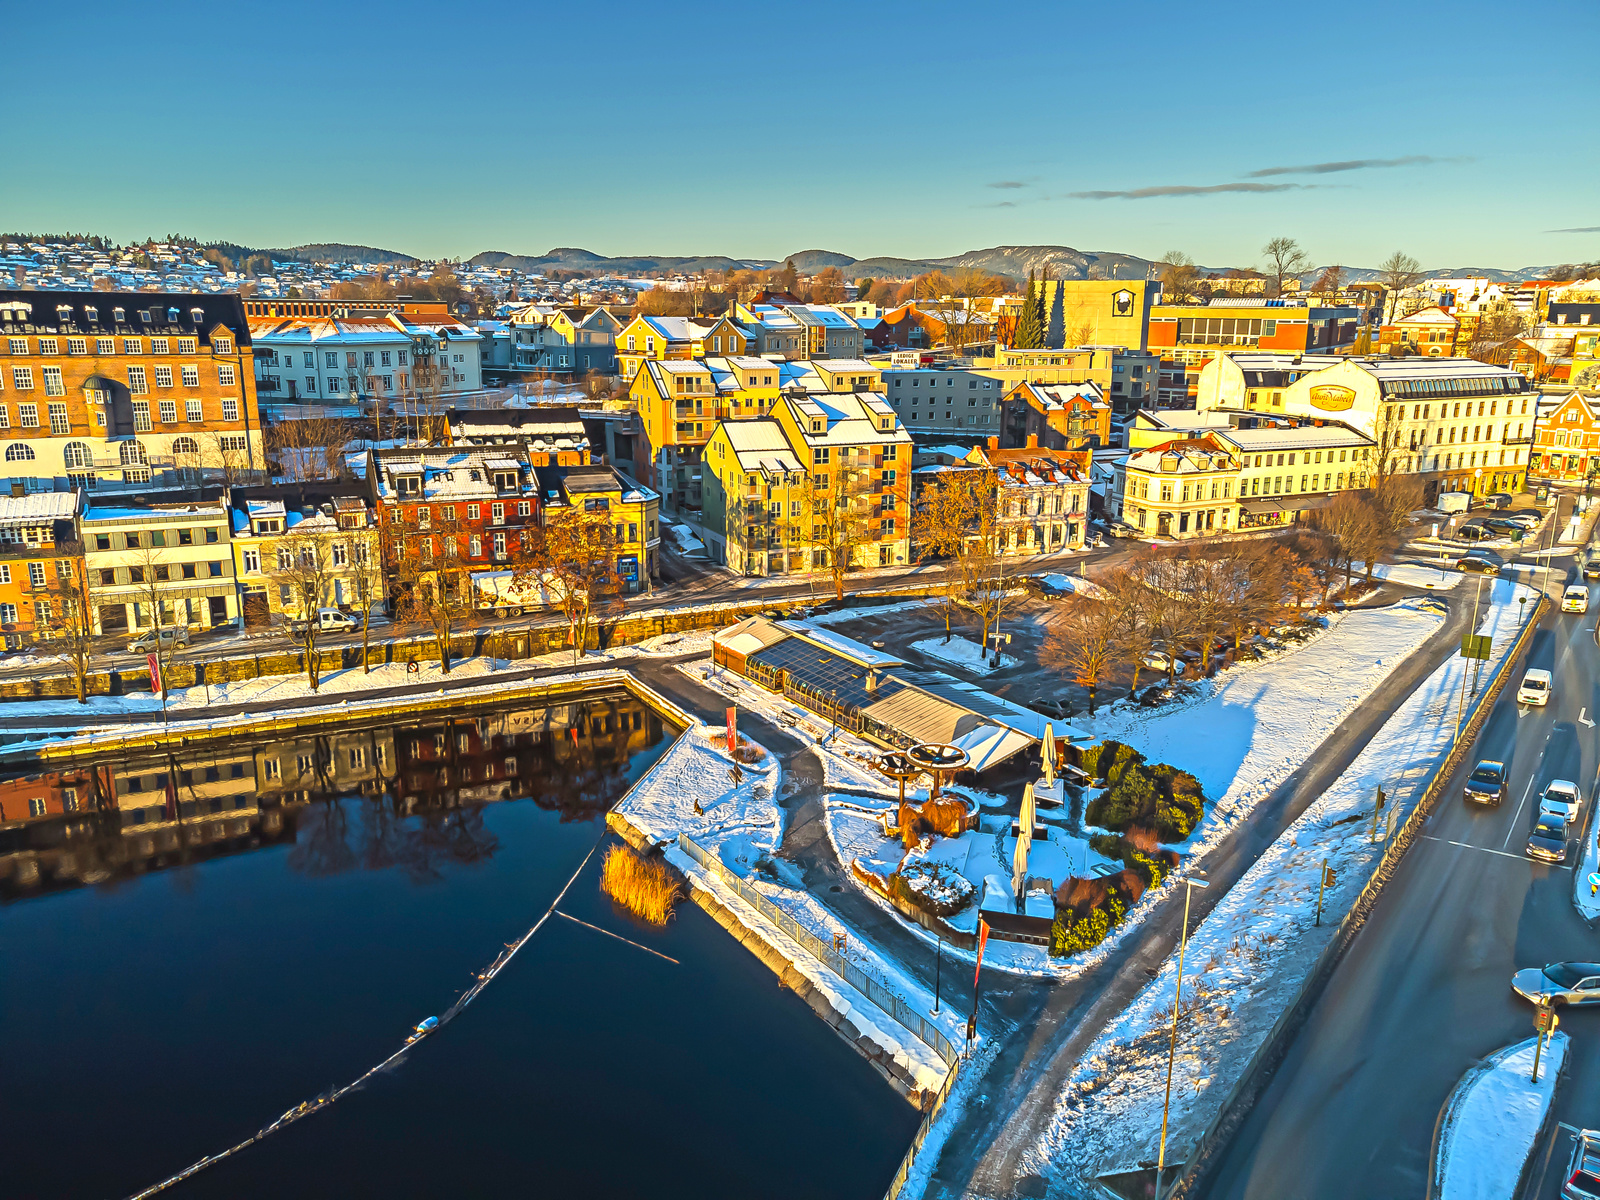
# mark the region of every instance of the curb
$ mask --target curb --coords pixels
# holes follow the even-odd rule
[[[1430,1151],[1430,1170],[1425,1200],[1442,1200],[1444,1175],[1449,1163],[1454,1133],[1453,1126],[1461,1109],[1478,1083],[1491,1074],[1509,1057],[1527,1048],[1536,1039],[1526,1039],[1491,1053],[1468,1070],[1451,1090],[1440,1110]],[[1519,1171],[1518,1179],[1511,1195],[1521,1196],[1526,1186],[1528,1170],[1538,1148],[1544,1141],[1555,1106],[1555,1100],[1565,1079],[1570,1061],[1570,1037],[1558,1030],[1555,1035],[1565,1041],[1561,1065],[1552,1084],[1550,1099],[1543,1112]]]

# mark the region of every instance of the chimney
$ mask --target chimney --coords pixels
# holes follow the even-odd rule
[[[989,450],[996,451],[1000,448],[999,443],[999,438],[996,436],[992,436],[987,439],[987,446]]]
[[[1031,449],[1037,449],[1039,445],[1039,439],[1037,434],[1028,434],[1026,440],[1026,448]]]

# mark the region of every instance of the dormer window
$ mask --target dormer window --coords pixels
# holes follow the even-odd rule
[[[394,480],[397,493],[402,496],[415,496],[420,494],[422,481],[420,475],[398,475]]]
[[[143,323],[147,324],[151,322],[151,315],[150,310],[139,310],[138,313],[139,320]]]
[[[819,433],[824,432],[824,422],[820,420],[813,420],[811,423],[811,431],[814,433]]]
[[[204,315],[204,310],[199,307],[193,307],[190,311],[191,319],[197,328],[203,323]]]
[[[71,321],[71,307],[68,305],[59,305],[56,309],[59,322],[66,323]]]
[[[84,310],[86,318],[90,323],[98,323],[98,309],[94,306],[86,306]]]
[[[179,320],[180,314],[180,310],[174,307],[167,308],[167,321],[170,323],[175,323]]]
[[[116,306],[113,310],[113,322],[119,324],[124,323],[126,318],[125,309]]]

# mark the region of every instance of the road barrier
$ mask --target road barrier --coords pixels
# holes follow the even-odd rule
[[[1403,857],[1422,830],[1458,766],[1472,754],[1476,738],[1550,603],[1542,593],[1507,651],[1460,722],[1454,742],[1436,767],[1407,818],[1390,839],[1363,889],[1337,926],[1295,995],[1256,1050],[1214,1118],[1195,1145],[1168,1194],[1174,1198],[1188,1195],[1198,1184],[1216,1151],[1225,1144],[1265,1084],[1287,1045],[1288,1037],[1297,1029]]]

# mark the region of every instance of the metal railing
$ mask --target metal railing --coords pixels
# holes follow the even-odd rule
[[[678,846],[703,867],[713,873],[789,938],[797,943],[836,975],[865,995],[876,1006],[936,1052],[947,1065],[952,1065],[960,1059],[960,1051],[925,1017],[910,1006],[883,981],[839,953],[799,923],[723,864],[718,857],[701,848],[687,834],[679,833]]]

